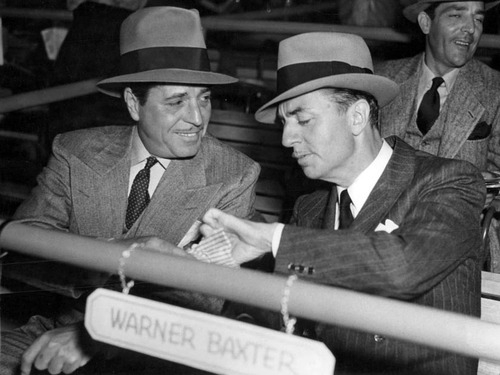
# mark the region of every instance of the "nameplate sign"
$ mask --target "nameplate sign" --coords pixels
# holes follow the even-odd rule
[[[335,360],[332,354],[323,343],[222,317],[216,316],[99,288],[88,297],[85,318],[85,325],[92,338],[109,344],[218,374],[267,375],[332,375],[334,368]]]

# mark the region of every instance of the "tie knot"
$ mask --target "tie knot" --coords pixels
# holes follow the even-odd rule
[[[149,170],[150,169],[156,164],[158,160],[154,157],[151,156],[147,158],[145,167],[144,168]]]
[[[431,89],[434,90],[436,90],[444,81],[445,80],[441,77],[434,77],[432,81],[432,85]]]

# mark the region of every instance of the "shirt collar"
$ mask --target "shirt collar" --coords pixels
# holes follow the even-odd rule
[[[425,63],[425,59],[422,62],[422,73],[420,78],[419,87],[420,91],[423,92],[427,91],[430,88],[432,79],[436,77],[436,76]],[[460,70],[459,68],[455,68],[443,76],[442,77],[445,83],[444,88],[448,94],[451,91]]]
[[[132,136],[131,162],[131,167],[132,167],[142,162],[151,156],[154,156],[150,154],[144,145],[138,134],[137,127],[134,127],[134,130]],[[170,159],[162,158],[155,156],[157,158],[159,164],[165,169],[167,168],[170,162]]]
[[[382,146],[377,156],[372,162],[354,181],[347,189],[351,198],[353,206],[354,206],[353,215],[356,216],[362,208],[386,167],[392,155],[393,150],[385,140],[383,140]],[[346,190],[338,186],[337,187],[338,196],[340,196],[341,191]]]

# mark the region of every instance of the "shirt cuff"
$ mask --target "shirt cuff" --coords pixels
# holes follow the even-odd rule
[[[283,230],[286,224],[278,223],[273,233],[272,242],[272,252],[274,257],[276,257],[280,243]]]

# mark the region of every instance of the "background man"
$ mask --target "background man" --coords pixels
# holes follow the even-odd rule
[[[233,243],[233,257],[238,264],[271,252],[275,255],[275,273],[294,274],[308,280],[470,315],[480,316],[480,266],[483,257],[479,229],[479,217],[486,193],[479,171],[470,164],[457,160],[442,159],[413,149],[397,137],[381,138],[378,126],[378,109],[397,95],[397,85],[386,78],[372,74],[372,62],[368,48],[362,39],[354,35],[331,33],[308,33],[288,38],[280,43],[278,59],[278,96],[257,111],[256,120],[271,124],[277,119],[283,123],[282,145],[293,148],[293,155],[308,178],[331,182],[331,188],[300,197],[296,203],[291,225],[257,223],[239,219],[215,209],[209,210],[203,219],[202,233],[208,235],[221,226],[230,236]],[[376,335],[317,323],[308,334],[324,342],[337,358],[336,374],[477,374],[477,360]]]
[[[18,209],[14,218],[31,224],[88,236],[143,243],[162,251],[162,240],[182,247],[198,237],[199,220],[209,207],[216,207],[238,216],[249,217],[253,215],[254,189],[260,167],[247,157],[206,134],[211,111],[210,86],[236,82],[235,78],[211,72],[199,16],[196,11],[170,7],[152,7],[136,11],[123,22],[121,30],[121,55],[120,74],[97,83],[100,90],[108,94],[123,97],[131,117],[137,122],[136,126],[113,126],[81,130],[57,136],[54,141],[52,157],[42,173],[32,194]],[[61,372],[70,373],[87,362],[93,353],[82,341],[82,330],[79,323],[69,324],[82,319],[82,314],[64,312],[53,318],[33,317],[27,325],[2,337],[0,374],[18,374],[22,355],[21,373],[28,374],[33,366],[53,374]],[[84,280],[88,272],[37,263],[33,269],[24,265],[19,269],[5,268],[6,274],[41,287],[65,287],[68,294],[79,295],[72,285],[98,282],[94,278]],[[209,312],[219,312],[222,303],[219,299],[148,286],[133,288],[133,293]]]
[[[473,58],[482,34],[485,11],[497,5],[500,1],[450,1],[421,0],[405,8],[403,13],[411,22],[417,22],[425,38],[425,51],[413,57],[383,63],[375,68],[377,73],[390,78],[400,85],[400,93],[393,102],[381,110],[382,136],[397,135],[412,146],[439,156],[467,160],[483,171],[489,170],[500,171],[500,73]],[[424,94],[429,90],[435,77],[443,78],[436,83],[439,96],[436,118],[419,111]]]
[[[439,156],[466,160],[474,164],[482,171],[485,178],[499,177],[492,173],[500,171],[500,73],[474,58],[483,30],[485,12],[497,5],[500,1],[454,1],[420,0],[406,7],[402,13],[412,22],[417,22],[425,38],[425,51],[413,57],[386,62],[376,67],[377,73],[387,77],[400,84],[400,95],[381,111],[381,127],[383,136],[398,135],[413,147]],[[494,229],[489,234],[491,256],[487,264],[490,270],[496,272],[500,271],[500,245],[498,221],[493,220]]]

